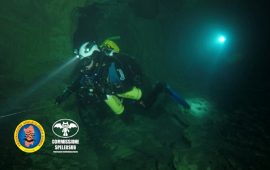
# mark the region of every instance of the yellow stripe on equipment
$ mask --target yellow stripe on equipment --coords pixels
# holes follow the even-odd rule
[[[129,91],[121,94],[118,94],[119,97],[127,98],[129,99],[138,100],[142,97],[142,93],[141,89],[137,88],[138,87],[133,87],[132,90]]]
[[[107,95],[107,99],[105,101],[106,104],[112,109],[114,113],[118,115],[122,114],[124,110],[124,105],[123,107],[122,103],[118,97],[113,95]]]
[[[100,47],[102,48],[106,48],[104,47],[111,49],[116,53],[119,53],[120,51],[120,49],[118,45],[113,41],[109,39],[106,39],[101,45]]]

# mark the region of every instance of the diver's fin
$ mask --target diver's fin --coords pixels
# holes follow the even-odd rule
[[[172,98],[174,100],[185,108],[188,109],[190,109],[190,106],[180,94],[175,91],[168,85],[167,85],[165,89],[165,90]]]

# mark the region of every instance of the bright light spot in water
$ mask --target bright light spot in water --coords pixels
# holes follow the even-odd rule
[[[227,39],[223,36],[219,36],[218,40],[220,43],[224,43],[226,40]]]
[[[207,114],[208,113],[209,113],[211,105],[210,104],[206,99],[202,98],[191,98],[193,99],[188,99],[187,101],[190,105],[191,107],[190,112],[193,116],[197,117],[201,117]]]

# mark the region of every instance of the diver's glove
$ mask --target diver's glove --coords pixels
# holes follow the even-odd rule
[[[68,98],[72,93],[72,91],[68,88],[66,88],[63,93],[62,95],[56,97],[55,102],[56,104],[60,104]]]

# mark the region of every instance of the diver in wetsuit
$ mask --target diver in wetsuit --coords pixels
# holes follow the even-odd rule
[[[166,92],[186,108],[190,108],[186,101],[165,84],[161,83],[157,83],[153,90],[152,90],[148,96],[142,96],[142,74],[134,59],[124,54],[120,53],[120,50],[117,44],[111,40],[106,39],[99,48],[94,42],[87,42],[82,45],[79,50],[80,64],[79,74],[72,84],[65,89],[64,93],[56,98],[56,103],[60,104],[62,102],[75,92],[81,104],[90,104],[97,102],[104,101],[111,109],[115,114],[119,115],[124,112],[124,106],[122,100],[127,99],[138,101],[139,104],[145,108],[151,107],[161,92]]]

